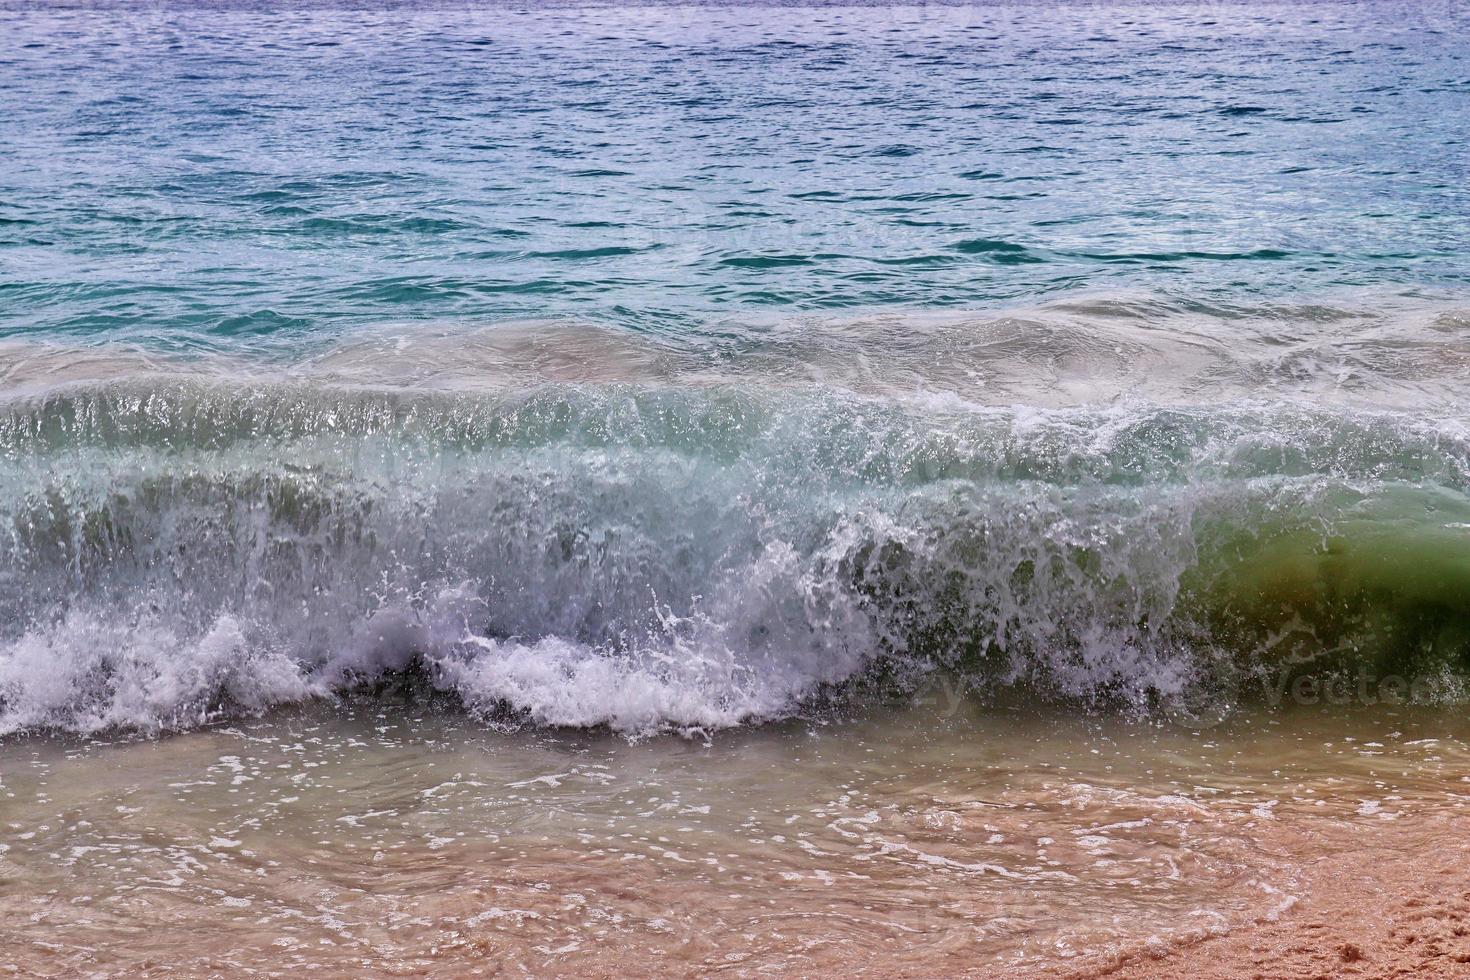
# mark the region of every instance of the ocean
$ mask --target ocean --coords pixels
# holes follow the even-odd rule
[[[986,3],[978,5],[6,3],[0,6],[0,940],[0,964],[38,975],[271,970],[703,974],[1101,970],[1285,914],[1313,893],[1310,854],[1392,825],[1402,848],[1429,852],[1461,840],[1470,616],[1470,11],[1457,3]]]

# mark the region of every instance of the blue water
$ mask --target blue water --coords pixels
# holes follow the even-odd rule
[[[672,334],[732,329],[727,322],[812,310],[974,308],[1039,301],[1072,291],[1150,291],[1188,302],[1235,303],[1333,295],[1361,287],[1414,296],[1464,291],[1470,280],[1470,11],[1454,3],[1034,4],[957,8],[716,6],[531,10],[394,5],[289,11],[271,6],[169,4],[71,9],[7,5],[0,23],[0,336],[127,340],[226,349],[284,332],[294,338],[387,322],[565,316]]]
[[[0,7],[0,731],[177,728],[406,678],[496,723],[698,731],[911,695],[938,676],[978,695],[1214,718],[1303,674],[1416,677],[1441,700],[1470,689],[1470,9],[1453,3],[991,4],[973,7],[459,7],[410,4],[279,8],[223,3]]]

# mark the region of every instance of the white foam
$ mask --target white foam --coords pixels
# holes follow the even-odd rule
[[[939,671],[972,672],[978,685],[1021,684],[1077,698],[1103,694],[1131,703],[1182,696],[1216,663],[1189,577],[1275,535],[1313,549],[1337,523],[1363,542],[1390,532],[1426,561],[1457,553],[1470,512],[1470,431],[1463,418],[1265,403],[1169,409],[1134,398],[1105,408],[1006,408],[877,399],[835,393],[585,384],[490,395],[411,394],[199,379],[83,386],[0,411],[0,730],[189,727],[225,714],[334,694],[411,668],[486,715],[507,711],[541,725],[607,725],[624,732],[718,727],[784,716],[876,665],[898,687]],[[1401,587],[1371,561],[1338,551],[1333,566]],[[1303,551],[1293,568],[1315,568],[1316,552]]]

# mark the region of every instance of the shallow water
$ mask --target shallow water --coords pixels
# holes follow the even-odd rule
[[[1458,843],[1469,790],[1470,729],[1460,712],[1387,706],[1250,712],[1212,730],[1007,711],[942,700],[838,723],[778,725],[700,740],[641,741],[569,732],[499,734],[456,712],[390,697],[329,709],[305,709],[159,741],[11,743],[0,749],[5,850],[0,855],[0,931],[10,961],[35,972],[384,970],[416,974],[736,971],[738,975],[842,970],[1039,971],[1230,928],[1291,909],[1310,862],[1347,846],[1378,862]]]

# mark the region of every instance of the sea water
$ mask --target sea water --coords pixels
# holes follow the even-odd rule
[[[838,969],[884,920],[900,953],[927,956],[939,889],[989,924],[956,952],[1024,966],[1199,927],[1218,928],[1289,901],[1292,847],[1262,859],[1261,801],[1324,794],[1351,817],[1378,784],[1280,783],[1270,725],[1302,729],[1314,773],[1342,763],[1341,738],[1454,739],[1470,647],[1470,310],[1466,12],[1455,4],[985,4],[972,6],[262,5],[229,2],[0,7],[0,790],[0,903],[43,924],[11,929],[33,968],[137,969],[106,937],[158,929],[160,961],[178,957],[204,903],[245,936],[210,948],[225,964],[334,946],[323,964],[457,970],[485,942],[517,964],[574,970],[589,941],[639,921],[628,965],[707,968],[762,935],[751,969]],[[1178,807],[1219,830],[1214,844],[1133,840],[1122,860],[1091,831]],[[844,906],[776,929],[756,909],[799,880]],[[1251,807],[1216,806],[1229,753],[1249,757]],[[1128,756],[1117,777],[1060,763],[1080,742]],[[372,881],[388,890],[354,912],[308,896]],[[99,878],[63,888],[40,867],[84,858]],[[1099,920],[1096,905],[1117,873],[1141,890]],[[1435,806],[1458,807],[1447,780],[1414,790]],[[656,885],[618,877],[631,860],[654,861]],[[97,932],[47,953],[62,921]],[[1190,889],[1169,891],[1180,862],[1199,864]],[[1187,763],[1217,774],[1193,783],[1169,772]],[[338,767],[342,801],[317,778]]]

